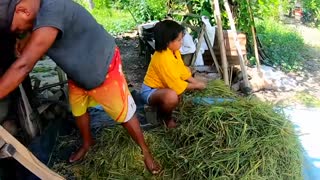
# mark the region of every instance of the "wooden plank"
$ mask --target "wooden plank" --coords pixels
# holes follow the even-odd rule
[[[212,3],[213,9],[215,13],[215,17],[217,24],[218,36],[218,40],[220,48],[222,64],[223,74],[223,78],[226,85],[229,85],[228,70],[228,64],[226,56],[226,52],[225,47],[223,33],[222,27],[221,16],[219,4],[219,0],[213,0],[214,2]]]
[[[202,41],[204,38],[205,26],[202,26],[200,33],[198,37],[198,42],[196,46],[196,50],[192,58],[191,65],[192,66],[194,66],[195,62],[196,59],[199,53],[201,47]]]
[[[257,69],[260,76],[262,76],[262,74],[260,66],[260,60],[259,55],[257,42],[257,38],[254,24],[255,24],[254,18],[253,15],[251,8],[250,2],[251,1],[247,0],[248,10],[248,11],[250,15],[250,20],[252,21],[251,28],[253,40],[254,46],[254,51],[257,65]]]
[[[52,171],[35,157],[31,152],[16,139],[0,125],[0,138],[8,144],[12,145],[15,149],[17,151],[13,153],[12,156],[14,158],[25,167],[37,176],[42,179],[55,180],[63,180],[64,178],[56,173]]]
[[[233,34],[232,31],[229,30],[225,30],[224,29],[223,34],[225,41],[224,40],[227,56],[228,54],[228,52],[233,52],[237,53],[237,48],[236,50]],[[237,37],[239,42],[241,46],[241,50],[246,53],[246,35],[242,33],[237,33]],[[217,42],[215,41],[214,45],[213,49],[214,47],[215,52],[219,51],[220,48],[219,47]],[[214,39],[218,39],[217,37]],[[235,54],[237,55],[239,54]]]
[[[214,52],[212,45],[209,39],[209,37],[206,31],[204,34],[204,37],[207,45],[209,49],[214,62],[214,64],[219,75],[221,78],[221,73],[219,64],[215,55]],[[203,26],[205,26],[204,24]],[[204,29],[206,29],[205,27]]]
[[[227,0],[224,0],[224,5],[227,12],[232,33],[233,33],[234,40],[235,46],[237,50],[239,58],[241,70],[243,75],[244,84],[246,88],[248,88],[250,87],[247,73],[245,63],[244,65],[244,61],[243,54],[242,53],[240,44],[237,37],[238,37],[236,29],[235,24],[231,11],[229,4]]]

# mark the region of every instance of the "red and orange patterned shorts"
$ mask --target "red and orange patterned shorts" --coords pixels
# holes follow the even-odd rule
[[[121,60],[119,48],[115,48],[114,56],[110,64],[108,72],[105,80],[102,85],[94,89],[90,90],[85,90],[79,87],[71,80],[68,81],[69,89],[69,101],[71,106],[72,112],[74,116],[81,116],[86,112],[88,107],[93,107],[97,105],[101,105],[109,116],[117,122],[126,122],[132,118],[136,110],[136,106],[128,88],[126,80],[122,70]]]

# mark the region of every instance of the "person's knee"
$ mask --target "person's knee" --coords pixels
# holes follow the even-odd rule
[[[168,90],[165,94],[163,98],[163,104],[164,106],[173,108],[177,106],[179,102],[179,98],[176,92],[172,90]]]

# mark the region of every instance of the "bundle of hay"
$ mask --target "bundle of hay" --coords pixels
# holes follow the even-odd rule
[[[153,177],[144,169],[143,160],[139,149],[121,127],[113,129],[106,129],[98,140],[97,146],[90,152],[85,161],[78,165],[69,167],[76,173],[78,177],[94,179],[107,178],[119,178],[140,179],[145,178],[166,179],[282,179],[302,179],[302,167],[301,148],[292,125],[286,118],[280,110],[275,111],[272,105],[256,100],[238,97],[230,91],[219,81],[215,81],[208,86],[206,91],[192,94],[185,98],[185,103],[182,107],[178,118],[180,125],[177,129],[168,131],[161,127],[145,133],[149,145],[156,159],[160,161],[164,170],[161,175]],[[229,98],[228,101],[217,102],[213,105],[189,104],[195,97],[209,97]]]

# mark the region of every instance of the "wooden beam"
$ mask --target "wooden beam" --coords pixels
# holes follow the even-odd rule
[[[200,33],[198,37],[198,41],[196,46],[196,50],[192,58],[191,63],[191,64],[189,65],[194,66],[195,62],[196,59],[199,53],[201,47],[202,41],[204,38],[205,26],[202,26]]]
[[[246,88],[250,88],[246,67],[245,65],[243,56],[240,44],[238,39],[238,35],[236,29],[235,24],[228,1],[226,0],[224,0],[224,4],[228,17],[232,33],[233,33],[235,47],[236,47],[239,58],[240,65],[243,76],[244,84]]]
[[[215,17],[217,24],[218,40],[220,48],[221,57],[223,73],[223,77],[225,84],[229,86],[228,69],[228,64],[227,60],[225,47],[223,33],[221,18],[221,14],[219,4],[219,0],[213,0],[212,7],[213,5],[212,9],[213,9],[215,13]]]
[[[257,69],[260,76],[262,76],[262,74],[260,66],[260,56],[259,56],[257,40],[255,28],[255,23],[251,7],[249,0],[247,0],[247,3],[248,11],[250,15],[250,19],[252,22],[251,27],[252,35],[254,46],[254,51],[257,65]]]
[[[16,139],[0,125],[0,139],[1,139],[6,143],[11,145],[14,147],[14,151],[10,155],[25,167],[41,179],[56,180],[63,180],[65,179],[61,176],[52,171],[35,157],[31,152]]]
[[[219,64],[216,57],[214,53],[213,47],[209,39],[209,37],[206,31],[204,34],[204,36],[205,40],[209,50],[210,50],[210,52],[214,62],[214,64],[218,73],[221,79],[222,75],[221,77],[222,74],[221,73]],[[205,26],[205,25],[206,24],[202,25]],[[206,29],[205,27],[204,29]]]

